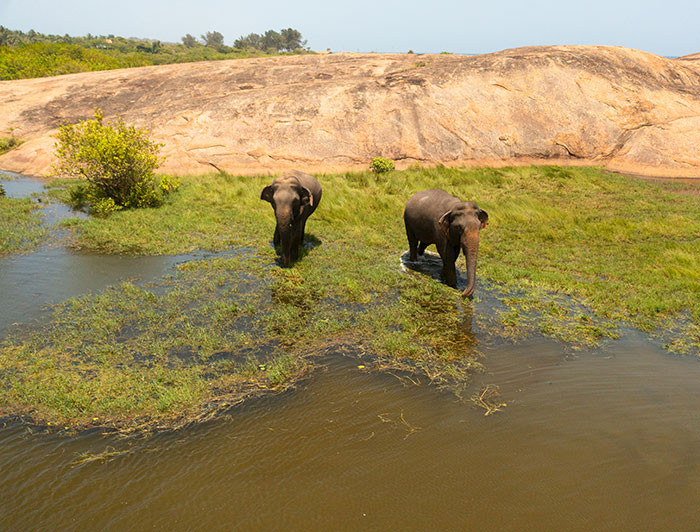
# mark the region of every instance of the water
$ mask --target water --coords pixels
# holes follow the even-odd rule
[[[0,335],[5,334],[14,323],[32,321],[40,317],[47,306],[74,296],[102,290],[106,287],[127,279],[151,280],[164,276],[176,263],[193,258],[194,255],[160,256],[103,255],[71,251],[60,242],[67,234],[54,228],[49,241],[31,253],[11,255],[0,258]],[[27,197],[44,194],[43,181],[13,174],[13,180],[0,180],[9,197]],[[74,211],[64,205],[56,203],[45,203],[41,210],[44,224],[52,226],[62,219],[73,217],[84,217],[83,213]]]
[[[487,354],[489,372],[473,385],[476,390],[484,383],[499,385],[508,405],[503,412],[487,417],[480,410],[430,386],[405,386],[392,375],[363,373],[354,359],[329,355],[321,368],[295,391],[255,401],[232,410],[229,416],[176,434],[165,434],[129,447],[126,442],[91,434],[69,439],[48,435],[29,435],[17,424],[0,430],[0,529],[122,530],[141,529],[213,530],[325,529],[494,530],[696,530],[700,488],[700,423],[697,405],[700,398],[700,365],[696,360],[667,356],[636,333],[629,333],[605,353],[586,353],[574,359],[565,357],[557,343],[540,340],[516,346],[493,346]],[[109,461],[70,466],[79,453],[113,448],[132,450]]]
[[[470,385],[467,396],[487,385],[498,386],[506,406],[502,412],[486,417],[482,410],[426,383],[408,386],[391,374],[367,373],[357,367],[363,362],[334,352],[318,358],[318,369],[295,390],[249,402],[206,424],[149,439],[121,439],[92,432],[70,438],[33,432],[13,421],[0,428],[0,530],[267,530],[272,529],[391,530],[697,530],[700,485],[700,361],[666,354],[640,333],[625,330],[620,340],[573,357],[554,341],[533,339],[509,345],[478,337],[487,370]],[[0,259],[0,294],[13,305],[0,307],[0,335],[9,322],[35,319],[44,304],[112,284],[125,277],[158,278],[176,258],[107,256],[76,254],[59,246],[47,246],[32,254]],[[428,255],[422,262],[405,265],[435,277],[440,269],[435,257]],[[106,452],[120,453],[107,460],[76,463],[81,454]]]

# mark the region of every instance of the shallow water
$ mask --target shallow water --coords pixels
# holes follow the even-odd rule
[[[174,264],[193,257],[192,255],[170,256],[144,256],[104,255],[74,252],[64,246],[61,241],[66,233],[54,228],[47,242],[32,252],[0,257],[0,335],[5,334],[13,323],[32,321],[40,316],[46,306],[78,295],[94,292],[126,279],[152,280],[163,276]],[[45,191],[41,180],[14,175],[12,180],[0,180],[9,197],[29,197],[33,194],[41,194]],[[73,211],[67,206],[56,203],[45,203],[41,210],[44,225],[52,226],[64,218],[86,216],[82,213]]]
[[[571,360],[551,341],[487,348],[488,372],[472,385],[475,391],[484,383],[499,385],[508,406],[500,413],[487,417],[478,409],[430,386],[405,386],[390,374],[367,374],[357,369],[358,360],[333,355],[297,390],[232,409],[229,416],[182,432],[160,435],[147,442],[135,442],[131,452],[104,463],[96,462],[70,467],[78,453],[129,447],[125,442],[91,433],[70,440],[50,435],[30,435],[16,423],[0,431],[0,527],[4,529],[118,530],[131,529],[294,529],[607,530],[697,530],[697,507],[700,500],[700,413],[700,364],[695,360],[665,355],[637,333],[630,333],[604,353],[585,353]]]
[[[72,438],[33,432],[13,421],[0,428],[0,530],[220,530],[239,529],[426,530],[697,530],[700,484],[700,361],[666,354],[640,333],[629,331],[603,349],[573,356],[555,341],[535,339],[512,344],[495,343],[476,326],[475,339],[483,352],[486,371],[472,382],[466,395],[476,394],[486,385],[498,386],[507,405],[502,412],[486,417],[484,411],[428,384],[407,386],[393,374],[366,373],[358,367],[363,361],[331,353],[318,359],[319,368],[293,391],[252,401],[213,421],[182,431],[139,441],[87,433]],[[104,287],[124,278],[156,279],[181,257],[128,257],[76,254],[58,245],[46,245],[34,253],[0,258],[0,338],[11,322],[36,319],[45,304]],[[440,260],[431,255],[406,267],[434,277],[439,276]],[[81,453],[127,451],[109,460],[75,464]],[[463,261],[458,262],[459,286],[464,284]]]

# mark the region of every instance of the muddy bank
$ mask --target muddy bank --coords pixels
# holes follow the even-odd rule
[[[490,165],[550,163],[594,164],[633,174],[700,177],[700,67],[690,58],[671,60],[640,51],[616,47],[582,46],[523,47],[479,56],[437,55],[331,54],[194,63],[98,72],[0,83],[0,100],[3,108],[0,135],[12,131],[27,142],[0,157],[0,168],[36,175],[51,173],[54,132],[60,123],[89,118],[98,106],[108,119],[120,114],[129,123],[152,129],[155,139],[165,144],[163,172],[202,174],[216,169],[241,174],[271,173],[293,168],[315,173],[365,168],[372,157],[380,155],[397,160],[399,168],[411,165]]]

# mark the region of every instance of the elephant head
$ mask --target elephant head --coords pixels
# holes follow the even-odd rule
[[[440,229],[447,239],[447,245],[455,247],[460,246],[465,255],[467,275],[467,285],[462,294],[464,298],[472,295],[475,287],[476,266],[479,241],[479,231],[488,227],[488,213],[480,209],[472,202],[464,202],[441,215],[439,222]]]
[[[295,258],[303,229],[303,220],[305,220],[305,210],[313,205],[313,197],[309,189],[303,186],[295,176],[285,176],[276,179],[262,190],[261,199],[270,203],[274,209],[277,225],[275,236],[275,245],[280,244],[283,264],[287,267]]]

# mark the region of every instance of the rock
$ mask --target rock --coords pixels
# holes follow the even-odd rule
[[[308,172],[326,172],[366,168],[375,155],[395,159],[398,169],[413,164],[439,165],[592,164],[619,171],[647,175],[700,177],[700,61],[698,55],[674,60],[627,48],[593,46],[524,47],[478,56],[445,55],[324,54],[191,63],[85,73],[46,78],[0,82],[0,135],[13,133],[27,142],[0,157],[0,168],[32,175],[50,175],[53,158],[53,136],[59,124],[91,118],[95,108],[101,108],[107,120],[119,115],[132,125],[150,128],[168,160],[160,171],[193,175],[217,170],[240,174],[277,173],[293,168]]]

